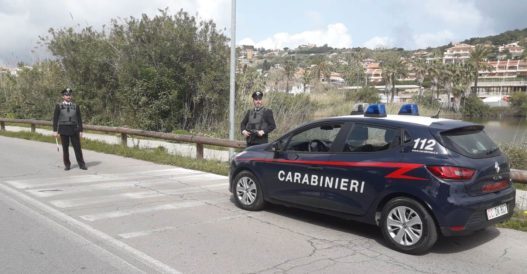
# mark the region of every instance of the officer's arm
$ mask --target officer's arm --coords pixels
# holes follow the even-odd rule
[[[265,134],[267,134],[273,131],[276,127],[276,126],[273,113],[271,109],[266,109],[268,110],[264,113],[264,117],[262,117],[266,120],[267,124],[267,128],[265,129],[264,130]]]
[[[77,112],[78,124],[79,132],[82,132],[83,130],[83,126],[81,114],[80,106],[77,106]]]
[[[55,105],[55,106],[53,118],[53,132],[57,132],[58,130],[58,121],[60,113],[60,109],[58,104]]]
[[[240,133],[241,131],[243,135],[243,132],[246,128],[249,118],[249,111],[247,111],[243,119],[240,124]]]

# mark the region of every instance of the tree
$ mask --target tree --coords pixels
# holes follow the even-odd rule
[[[387,52],[381,56],[382,68],[382,72],[383,78],[385,81],[386,88],[391,85],[390,90],[391,94],[390,98],[390,102],[394,102],[395,91],[395,87],[397,79],[401,78],[406,76],[408,72],[406,64],[399,54],[394,52]]]
[[[440,73],[440,79],[442,83],[445,90],[446,96],[446,107],[449,111],[451,107],[451,94],[453,93],[454,85],[453,80],[454,82],[454,76],[456,72],[456,65],[454,64],[449,64],[445,66],[444,66],[443,70]]]
[[[304,68],[303,70],[302,79],[301,77],[303,87],[303,91],[306,92],[306,88],[308,84],[312,81],[312,73],[310,69],[308,68]]]
[[[524,117],[527,116],[527,94],[524,92],[514,92],[510,97],[510,105],[511,107],[515,113],[515,115]]]
[[[436,62],[429,63],[427,68],[427,72],[431,79],[432,86],[431,87],[431,94],[432,92],[431,100],[435,99],[434,98],[434,90],[436,94],[436,99],[440,98],[439,97],[439,84],[441,72],[443,68],[443,66],[441,62],[435,61]]]
[[[455,66],[455,71],[453,77],[453,85],[454,83],[453,92],[453,96],[454,100],[453,103],[453,107],[454,111],[459,111],[461,107],[462,98],[466,97],[471,85],[473,75],[471,72],[471,67],[467,64],[459,64]]]
[[[296,66],[294,62],[290,60],[286,60],[284,64],[284,75],[286,79],[286,87],[285,92],[288,93],[289,93],[289,83],[290,81],[293,77],[296,70]]]
[[[174,15],[169,15],[167,10],[161,10],[160,14],[151,18],[146,15],[136,18],[132,17],[124,21],[112,20],[109,31],[98,32],[89,27],[77,32],[70,28],[58,30],[50,29],[50,37],[43,38],[44,42],[63,66],[69,83],[79,91],[77,98],[86,108],[86,121],[100,121],[108,123],[122,124],[143,129],[161,131],[171,131],[176,128],[192,129],[199,123],[211,125],[225,118],[225,107],[228,102],[228,65],[229,53],[227,45],[227,37],[217,31],[213,21],[200,21],[181,10]]]
[[[478,91],[478,87],[479,71],[482,70],[486,70],[490,67],[486,64],[482,64],[485,60],[490,51],[487,47],[480,45],[476,45],[476,47],[471,51],[470,56],[468,62],[472,65],[474,77],[474,86],[472,90],[471,94],[476,95],[477,95]]]
[[[268,59],[265,59],[262,65],[262,71],[264,71],[265,72],[270,70],[271,66],[271,64],[266,60]]]
[[[421,59],[418,59],[413,61],[413,71],[415,72],[416,78],[417,81],[419,85],[418,94],[418,102],[420,102],[423,95],[423,84],[425,77],[427,73],[427,65],[425,61]]]
[[[325,81],[328,82],[330,77],[331,71],[330,67],[324,56],[318,56],[314,59],[313,64],[315,65],[313,68],[313,74],[315,78],[317,83],[324,77]]]
[[[362,61],[364,54],[362,51],[357,51],[350,54],[347,54],[345,58],[347,64],[343,70],[344,79],[347,85],[360,85],[365,86],[369,83],[367,83],[365,70],[363,66]]]

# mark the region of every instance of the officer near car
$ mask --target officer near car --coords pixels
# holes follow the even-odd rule
[[[73,89],[67,88],[61,91],[63,102],[56,104],[53,119],[53,136],[57,138],[60,134],[63,152],[63,160],[66,171],[71,169],[71,163],[69,159],[69,145],[71,141],[75,154],[76,159],[80,169],[87,170],[87,168],[83,157],[80,140],[82,136],[83,127],[80,107],[72,102]]]
[[[257,91],[252,94],[254,108],[247,111],[241,123],[240,128],[242,134],[246,137],[247,147],[255,145],[267,143],[268,141],[268,134],[274,130],[276,126],[272,110],[264,107],[263,104],[263,94],[261,91]]]

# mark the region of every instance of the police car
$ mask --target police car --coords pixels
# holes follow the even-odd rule
[[[515,204],[515,190],[511,184],[509,164],[506,157],[486,134],[482,125],[456,120],[418,116],[417,105],[404,105],[398,115],[387,115],[383,104],[373,104],[368,107],[363,115],[353,115],[329,118],[308,123],[289,132],[271,143],[250,147],[234,156],[231,162],[230,175],[230,190],[238,207],[247,210],[261,210],[267,202],[297,207],[379,226],[388,245],[399,251],[412,254],[424,253],[434,245],[440,233],[446,236],[465,235],[511,218]]]

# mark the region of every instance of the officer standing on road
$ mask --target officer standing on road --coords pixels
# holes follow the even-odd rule
[[[72,91],[70,88],[66,88],[61,92],[63,97],[63,102],[59,104],[56,104],[53,119],[53,136],[57,137],[60,135],[63,151],[63,159],[65,167],[64,170],[70,170],[71,164],[69,157],[69,145],[70,139],[75,153],[76,159],[80,169],[87,170],[87,168],[83,158],[80,141],[80,137],[82,137],[83,128],[80,108],[72,102]]]
[[[267,108],[263,107],[263,94],[261,91],[257,91],[252,94],[254,109],[248,110],[244,118],[241,123],[240,129],[242,134],[246,137],[247,147],[255,145],[267,143],[268,141],[268,134],[273,131],[276,127],[272,110]]]

